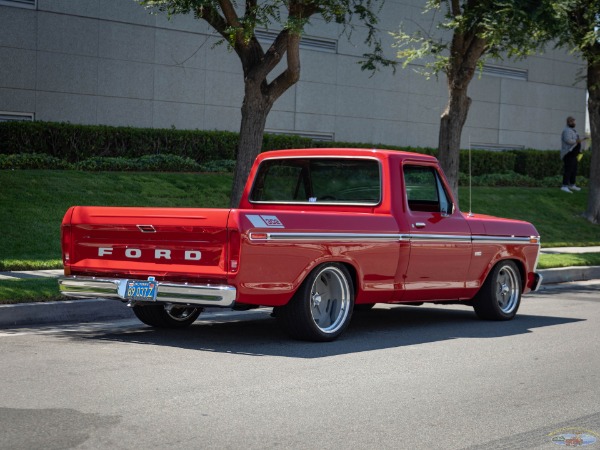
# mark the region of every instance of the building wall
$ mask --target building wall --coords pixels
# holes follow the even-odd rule
[[[205,23],[180,15],[170,20],[161,15],[151,15],[132,0],[0,0],[0,113],[31,113],[36,120],[143,127],[174,127],[184,129],[238,130],[243,92],[241,65],[235,54],[227,51],[224,45],[213,48],[218,39]],[[361,71],[358,62],[365,51],[359,28],[348,40],[337,26],[317,20],[306,30],[308,39],[301,48],[301,80],[276,102],[267,122],[267,131],[313,135],[328,139],[412,146],[437,146],[439,119],[448,98],[445,77],[427,80],[410,68],[394,72],[385,69],[374,74]],[[585,84],[577,81],[582,62],[562,51],[550,50],[544,54],[519,62],[492,62],[496,66],[515,72],[518,76],[485,72],[471,83],[470,92],[473,102],[463,135],[462,146],[553,148],[559,148],[559,134],[569,114],[585,122]],[[423,19],[420,0],[388,0],[380,15],[382,28],[395,31],[401,22],[413,25]],[[392,43],[385,31],[382,35],[386,44]]]

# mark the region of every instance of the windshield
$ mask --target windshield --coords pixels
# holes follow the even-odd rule
[[[250,197],[250,202],[277,203],[314,203],[376,205],[380,202],[381,192],[379,161],[370,159],[318,158],[290,158],[282,159],[265,160],[260,165]]]

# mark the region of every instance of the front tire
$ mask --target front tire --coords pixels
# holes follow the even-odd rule
[[[348,271],[342,264],[334,263],[325,263],[313,270],[287,305],[278,308],[276,316],[285,331],[294,338],[305,340],[323,342],[332,341],[339,337],[347,327],[351,319],[354,303],[354,289],[351,277]]]
[[[515,263],[511,261],[500,261],[492,270],[473,301],[473,305],[475,312],[479,318],[486,320],[498,320],[496,321],[511,320],[515,316],[520,305],[521,297],[521,288],[522,286],[520,273]]]
[[[192,307],[180,305],[167,304],[145,305],[134,305],[132,309],[139,320],[148,325],[158,328],[184,328],[192,324],[204,309],[200,307]]]

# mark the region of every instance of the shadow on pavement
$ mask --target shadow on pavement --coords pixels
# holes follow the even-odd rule
[[[456,339],[486,339],[531,333],[537,328],[566,324],[585,320],[561,317],[518,315],[514,320],[506,322],[493,322],[477,320],[471,308],[451,307],[381,306],[369,311],[355,313],[349,327],[339,340],[329,343],[316,343],[291,340],[280,329],[275,319],[270,317],[270,310],[260,310],[243,314],[219,315],[216,319],[206,320],[199,319],[192,327],[180,330],[153,329],[142,325],[117,329],[95,328],[81,328],[60,332],[63,338],[121,342],[135,344],[166,346],[191,350],[260,356],[278,356],[294,358],[320,358],[345,354],[410,346]]]

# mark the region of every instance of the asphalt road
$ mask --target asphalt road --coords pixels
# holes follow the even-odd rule
[[[585,448],[600,448],[600,284],[581,282],[526,296],[516,320],[501,323],[478,321],[468,307],[440,307],[379,306],[370,312],[356,313],[349,330],[336,343],[318,344],[290,341],[280,331],[268,311],[211,313],[188,329],[179,331],[156,331],[129,319],[113,323],[74,324],[0,330],[0,448],[5,449],[160,449],[271,449],[388,449],[503,449],[558,448],[551,438],[567,439],[576,428],[591,445]]]

